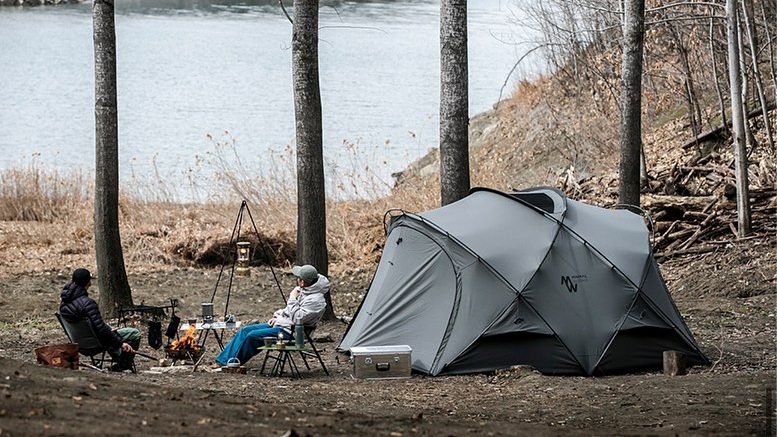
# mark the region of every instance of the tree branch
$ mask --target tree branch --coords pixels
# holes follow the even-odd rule
[[[288,13],[284,5],[283,0],[278,0],[278,2],[283,12],[291,24],[293,25],[294,23],[291,17]]]
[[[645,14],[650,13],[682,6],[709,6],[718,7],[725,10],[725,5],[709,2],[680,2],[649,9],[646,9]]]
[[[373,30],[381,32],[385,34],[389,33],[384,30],[376,27],[362,26],[356,26],[336,25],[330,25],[326,26],[320,26],[318,30],[327,29],[354,29]]]
[[[522,61],[529,55],[540,48],[544,48],[553,44],[542,44],[544,45],[539,45],[529,50],[521,56],[513,66],[507,75],[501,87],[498,99],[494,110],[498,109],[502,96],[504,90],[508,83],[509,79]]]

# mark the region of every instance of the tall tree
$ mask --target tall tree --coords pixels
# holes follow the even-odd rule
[[[441,204],[445,205],[456,201],[466,196],[470,188],[468,130],[468,66],[467,43],[467,0],[441,0],[440,18],[441,74],[440,113],[440,156]]]
[[[710,18],[709,33],[709,45],[710,53],[709,53],[712,69],[713,82],[715,86],[717,96],[720,109],[721,123],[728,136],[729,133],[728,124],[725,107],[725,103],[722,90],[721,89],[717,66],[715,46],[715,35],[714,18]],[[714,15],[712,9],[709,15]]]
[[[751,214],[749,200],[749,192],[747,166],[748,159],[745,148],[745,129],[744,112],[742,102],[742,86],[740,72],[740,58],[737,9],[736,0],[726,0],[726,14],[728,50],[728,62],[733,140],[735,160],[735,170],[737,197],[738,234],[739,238],[749,235],[751,231]]]
[[[117,315],[119,307],[132,305],[132,297],[126,273],[119,230],[118,203],[119,179],[116,68],[116,46],[114,12],[114,2],[110,0],[93,0],[93,29],[95,74],[96,165],[94,211],[95,243],[101,311],[109,318]]]
[[[292,64],[294,99],[296,128],[298,217],[297,228],[297,260],[301,263],[313,265],[323,275],[328,275],[328,258],[326,238],[326,219],[325,186],[323,163],[322,116],[319,81],[318,58],[318,0],[295,0],[292,41]],[[327,293],[327,308],[323,317],[327,320],[335,319],[331,298]]]
[[[761,108],[767,140],[771,150],[774,150],[775,146],[771,130],[771,124],[769,118],[768,104],[767,104],[758,57],[759,49],[757,36],[755,27],[754,10],[752,0],[744,0],[742,10],[744,14],[744,23],[749,44],[749,50],[752,63],[754,81]]]
[[[624,19],[623,26],[621,92],[619,188],[619,200],[620,204],[640,206],[640,151],[642,146],[641,133],[641,101],[644,33],[644,0],[624,0]]]

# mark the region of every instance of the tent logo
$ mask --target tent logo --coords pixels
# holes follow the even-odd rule
[[[580,282],[586,282],[588,279],[586,275],[580,274],[581,275],[567,276],[561,275],[561,284],[565,286],[570,293],[576,293],[578,290],[578,286]]]
[[[577,292],[577,289],[578,285],[573,282],[570,276],[563,276],[562,275],[561,280],[562,285],[565,285],[567,289],[570,293],[575,292]]]

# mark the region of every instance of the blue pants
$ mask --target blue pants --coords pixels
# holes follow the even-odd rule
[[[223,366],[227,364],[227,361],[231,358],[237,358],[242,365],[258,353],[257,348],[264,345],[263,337],[272,337],[277,339],[279,331],[282,333],[284,340],[290,340],[292,336],[279,327],[272,327],[265,323],[259,324],[249,325],[239,330],[225,347],[223,351],[216,357],[216,361]]]

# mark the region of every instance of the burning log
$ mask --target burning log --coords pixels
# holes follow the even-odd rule
[[[191,325],[186,332],[181,338],[170,343],[165,349],[167,356],[175,360],[190,359],[195,362],[203,355],[204,349],[203,347],[197,344],[197,338],[195,334],[196,330],[195,326]]]
[[[196,331],[196,326],[191,325],[186,332],[184,336],[179,339],[172,342],[168,347],[169,350],[180,350],[190,348],[193,346],[196,346],[196,338],[194,334]]]

